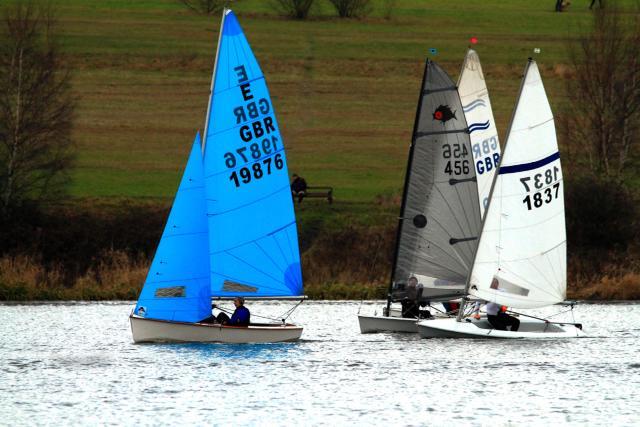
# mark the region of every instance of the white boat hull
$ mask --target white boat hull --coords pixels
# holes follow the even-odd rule
[[[416,325],[417,319],[411,318],[375,316],[358,315],[359,324],[361,332],[362,333],[397,332],[414,333],[418,331]]]
[[[447,318],[445,319],[436,319],[424,320],[417,323],[417,330],[421,337],[428,338],[478,338],[501,339],[539,339],[562,338],[571,338],[584,337],[585,335],[581,329],[572,324],[548,323],[543,321],[532,319],[520,319],[520,325],[519,330],[514,332],[497,330],[492,327],[485,318],[478,320],[465,319],[463,322],[459,322],[454,318]]]
[[[294,341],[298,340],[301,336],[303,328],[290,324],[265,324],[251,325],[247,327],[225,326],[218,324],[190,323],[176,322],[144,318],[131,314],[130,319],[133,338],[135,343],[152,342],[209,342],[232,343],[268,343]]]

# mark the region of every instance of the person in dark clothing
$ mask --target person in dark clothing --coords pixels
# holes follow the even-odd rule
[[[301,203],[306,194],[307,184],[305,180],[301,177],[296,174],[292,174],[293,181],[292,179],[291,187],[292,195],[298,198],[298,202]]]
[[[401,301],[402,313],[402,318],[419,318],[419,307],[414,300],[404,300]]]
[[[596,0],[592,0],[590,4],[589,9],[591,10],[596,2]],[[597,0],[598,4],[598,5],[601,9],[603,7],[602,2],[601,0]]]
[[[516,318],[507,314],[504,309],[498,304],[490,302],[486,305],[487,319],[492,326],[497,330],[507,331],[507,326],[511,327],[510,331],[514,332],[519,329],[520,321]]]
[[[563,10],[562,3],[563,5],[563,0],[558,0],[556,1],[555,10],[557,12],[562,12]]]
[[[408,318],[427,319],[432,317],[432,316],[429,310],[421,310],[420,307],[425,307],[427,302],[419,302],[412,300],[401,300],[402,312],[402,318]]]
[[[244,305],[244,298],[240,297],[236,297],[234,300],[234,304],[236,308],[230,319],[226,313],[222,312],[216,317],[216,321],[224,325],[231,326],[249,326],[250,322],[250,312]]]

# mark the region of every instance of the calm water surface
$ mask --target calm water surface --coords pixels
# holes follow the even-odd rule
[[[584,322],[589,339],[535,341],[425,340],[413,335],[360,334],[356,316],[359,309],[369,314],[380,307],[380,302],[305,302],[291,318],[305,327],[302,341],[296,343],[252,345],[196,344],[133,345],[127,317],[133,303],[103,303],[0,305],[0,425],[61,425],[76,424],[161,425],[444,425],[453,422],[463,425],[536,425],[544,424],[639,425],[640,417],[640,304],[583,304],[576,309],[577,320]],[[291,307],[291,303],[273,302],[249,304],[253,314],[278,315]]]

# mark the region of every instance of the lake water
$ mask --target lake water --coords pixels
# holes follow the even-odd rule
[[[381,302],[304,302],[290,319],[305,326],[302,340],[296,343],[251,345],[202,344],[133,344],[127,318],[133,304],[105,303],[0,305],[0,425],[67,425],[71,424],[172,425],[443,425],[453,421],[459,425],[533,425],[544,424],[639,425],[640,419],[640,304],[582,304],[575,309],[576,320],[583,322],[589,338],[568,340],[516,341],[421,339],[416,335],[359,334],[356,313],[380,311]],[[290,302],[249,303],[253,314],[277,315],[291,307]]]

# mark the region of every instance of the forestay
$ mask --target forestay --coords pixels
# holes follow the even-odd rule
[[[498,173],[492,192],[478,249],[470,280],[470,294],[482,299],[517,308],[530,308],[548,305],[564,300],[566,293],[566,241],[563,190],[563,181],[553,117],[536,63],[531,60],[527,66]]]
[[[170,213],[134,312],[142,317],[163,320],[190,322],[197,322],[211,315],[211,294],[209,282],[208,229],[205,202],[202,150],[199,135],[197,135]]]
[[[456,86],[443,70],[434,62],[427,60],[410,152],[399,227],[395,266],[393,276],[392,299],[413,298],[412,291],[422,285],[421,300],[448,299],[462,294],[471,265],[481,225],[475,170],[467,125]]]
[[[289,183],[284,147],[263,73],[233,12],[225,11],[223,19],[206,128],[205,153],[205,171],[207,206],[210,234],[211,293],[215,296],[289,296],[302,294],[302,283],[296,225]]]
[[[470,48],[465,58],[458,84],[458,89],[469,130],[475,170],[476,172],[481,216],[483,216],[488,202],[489,193],[495,172],[499,163],[501,152],[494,118],[487,88],[478,54]]]

